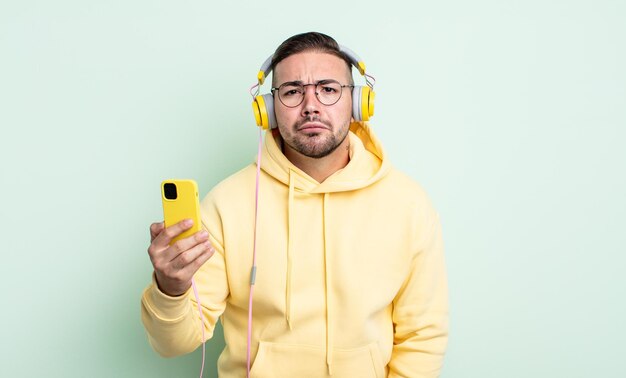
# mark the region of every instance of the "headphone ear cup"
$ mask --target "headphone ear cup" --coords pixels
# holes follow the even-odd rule
[[[274,106],[274,96],[271,94],[266,94],[262,96],[264,97],[266,106],[269,126],[270,129],[274,129],[277,128],[277,124]]]
[[[361,92],[362,86],[354,86],[352,90],[352,116],[355,121],[362,121],[361,112]]]
[[[362,91],[362,116],[364,121],[368,121],[374,114],[374,105],[375,93],[369,86],[365,86]]]
[[[255,117],[256,125],[267,131],[268,128],[273,129],[277,127],[274,109],[274,102],[272,94],[266,94],[262,95],[256,96],[252,104],[253,112]]]
[[[374,100],[375,94],[369,86],[355,86],[352,93],[353,107],[353,117],[355,121],[368,121],[374,114]]]

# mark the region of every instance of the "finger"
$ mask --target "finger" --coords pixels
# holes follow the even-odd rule
[[[152,243],[157,249],[165,248],[168,246],[172,239],[179,235],[193,226],[193,220],[189,219],[184,219],[184,220],[166,228],[156,236]]]
[[[191,278],[200,268],[208,260],[215,254],[215,250],[211,244],[207,241],[189,250],[189,255],[180,255],[174,264],[178,263],[180,266],[181,272],[183,276]]]
[[[179,240],[174,243],[162,253],[163,257],[166,261],[172,261],[182,254],[202,243],[208,241],[209,234],[206,230],[202,230],[190,236]]]
[[[210,242],[206,241],[183,253],[174,261],[167,264],[164,270],[155,270],[157,281],[162,283],[161,290],[170,295],[179,295],[185,292],[189,287],[192,278],[201,266],[215,253],[215,249],[211,246]]]
[[[209,241],[205,241],[194,246],[182,252],[175,257],[170,263],[172,267],[176,270],[183,270],[201,254],[208,250],[212,250],[212,246]]]
[[[151,242],[155,239],[158,234],[165,228],[164,223],[165,222],[160,222],[156,223],[152,223],[150,226],[150,232]]]

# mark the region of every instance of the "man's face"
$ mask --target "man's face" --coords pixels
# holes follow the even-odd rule
[[[343,88],[341,97],[337,103],[329,106],[322,104],[315,95],[315,85],[305,86],[305,95],[301,104],[292,108],[286,106],[279,100],[277,91],[273,94],[277,124],[286,148],[290,148],[305,156],[316,158],[327,156],[346,140],[351,120],[352,108],[351,87]],[[331,54],[310,51],[291,55],[276,65],[274,72],[274,82],[277,87],[286,82],[299,82],[303,84],[316,83],[323,80],[334,80],[343,85],[351,84],[351,73],[345,61]]]

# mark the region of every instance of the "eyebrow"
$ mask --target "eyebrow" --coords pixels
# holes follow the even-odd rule
[[[322,79],[312,83],[315,84],[326,84],[331,82],[335,82],[339,83],[339,81],[334,79]],[[285,85],[302,85],[306,84],[304,82],[300,80],[295,80],[297,81],[290,81],[280,84],[280,86]]]

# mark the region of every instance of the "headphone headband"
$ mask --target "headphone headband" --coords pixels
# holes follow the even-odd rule
[[[365,76],[365,64],[356,53],[344,46],[339,45],[339,49],[350,61],[353,66],[359,71],[361,75]],[[272,70],[271,68],[274,54],[273,54],[265,60],[260,69],[257,76],[259,86],[263,84],[265,80],[269,75]]]

